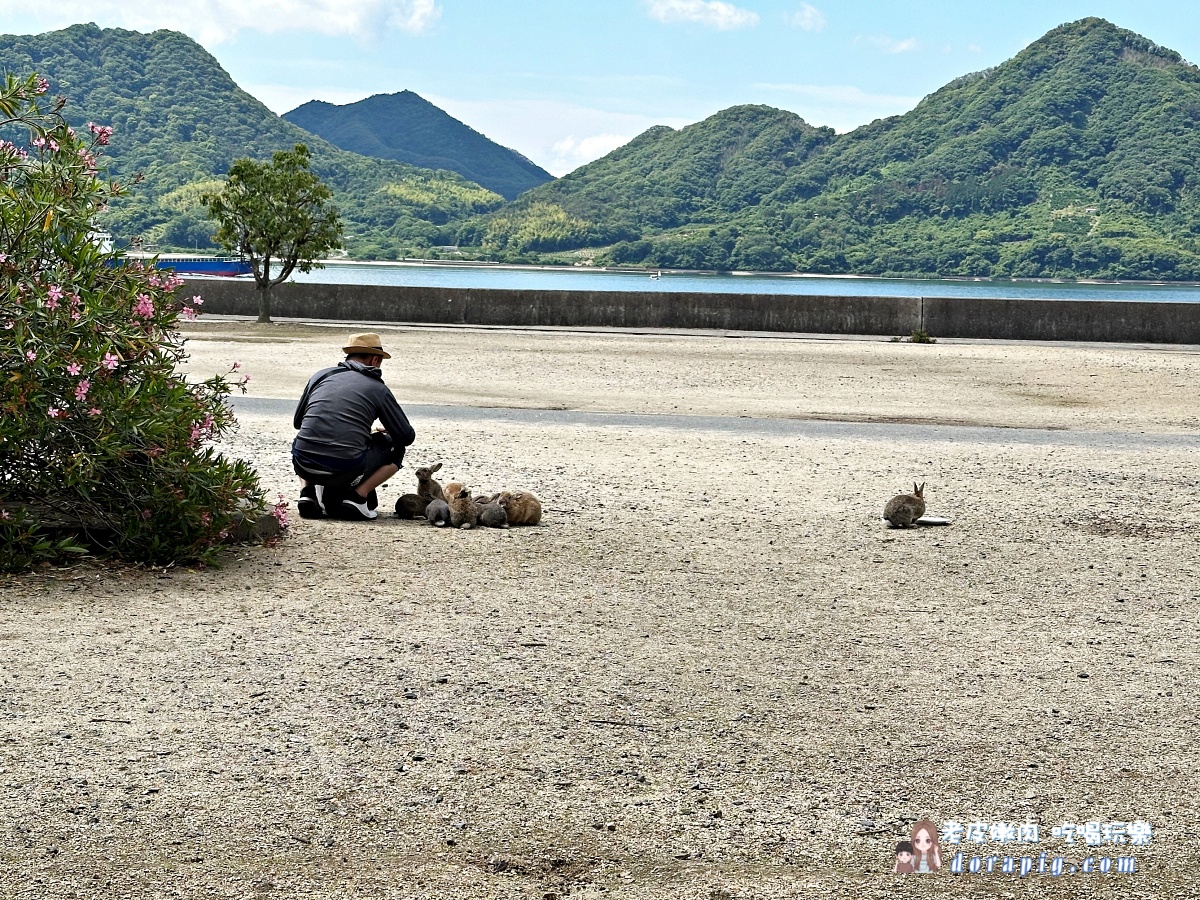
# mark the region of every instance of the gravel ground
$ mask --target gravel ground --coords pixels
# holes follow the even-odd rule
[[[656,424],[652,414],[618,426],[609,419],[529,422],[448,414],[421,417],[404,472],[382,492],[385,505],[412,487],[411,468],[440,459],[446,480],[537,491],[547,508],[542,527],[451,532],[388,517],[371,524],[298,521],[278,546],[233,549],[220,569],[135,570],[87,565],[1,580],[0,761],[1,894],[18,897],[764,898],[926,896],[1191,897],[1200,858],[1196,808],[1197,488],[1196,348],[1022,346],[416,329],[380,329],[397,354],[384,372],[402,402],[907,424],[848,433]],[[893,849],[916,819],[1040,823],[1043,850],[1077,864],[1088,853],[1049,835],[1060,822],[1149,820],[1153,842],[1095,854],[1135,856],[1138,874],[892,876]],[[216,322],[194,330],[192,372],[211,373],[240,357],[259,397],[295,397],[310,371],[335,359],[346,329]],[[295,496],[287,461],[290,420],[265,408],[246,413],[227,450],[255,460],[269,488]],[[930,513],[954,518],[951,527],[888,531],[877,519],[886,498],[914,481],[926,481]],[[967,429],[910,427],[925,422],[1042,430],[1005,441]],[[1094,445],[1073,440],[1081,430],[1125,433],[1126,440]],[[993,842],[974,853],[1013,852]]]

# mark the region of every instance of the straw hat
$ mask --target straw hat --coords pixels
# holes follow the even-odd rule
[[[349,344],[341,349],[348,355],[360,354],[367,355],[378,355],[385,359],[390,359],[391,355],[383,350],[380,335],[376,333],[363,333],[352,335],[349,340]]]

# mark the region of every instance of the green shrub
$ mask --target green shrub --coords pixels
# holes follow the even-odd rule
[[[103,554],[150,564],[209,560],[241,516],[261,514],[266,505],[254,470],[245,462],[226,459],[210,445],[236,423],[226,400],[231,380],[220,376],[191,384],[176,369],[185,352],[176,327],[180,316],[194,317],[202,299],[175,295],[182,282],[172,273],[121,261],[99,246],[92,229],[95,217],[123,187],[99,180],[96,160],[112,131],[95,125],[86,140],[74,133],[59,115],[62,101],[47,109],[42,101],[47,84],[33,75],[22,80],[8,75],[0,89],[0,124],[14,141],[0,143],[0,439],[0,570],[12,571],[81,551],[84,544]]]

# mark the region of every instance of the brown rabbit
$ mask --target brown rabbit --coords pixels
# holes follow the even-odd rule
[[[446,499],[441,485],[432,477],[434,473],[440,470],[442,466],[440,462],[431,467],[422,467],[415,470],[418,483],[417,494],[428,502],[434,499]]]
[[[450,482],[442,487],[444,499],[449,503],[451,499],[455,497],[460,490],[464,487],[463,483],[455,481],[456,482]]]
[[[414,519],[424,514],[429,501],[416,494],[405,494],[396,500],[395,511],[396,516],[403,519]]]
[[[901,494],[890,499],[886,504],[883,516],[889,523],[889,527],[896,528],[906,528],[924,515],[926,506],[923,495],[924,483],[918,486],[914,483],[914,494]]]
[[[464,484],[448,501],[450,513],[450,523],[452,527],[468,529],[474,527],[478,521],[478,509],[471,497],[469,489]]]
[[[542,514],[542,509],[540,501],[533,493],[527,491],[501,492],[499,503],[504,507],[509,525],[539,525]]]

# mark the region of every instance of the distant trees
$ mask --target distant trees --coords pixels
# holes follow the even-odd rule
[[[679,131],[654,128],[602,159],[522,196],[518,202],[482,219],[458,225],[459,245],[492,248],[532,231],[553,239],[520,242],[526,252],[553,257],[555,250],[595,248],[598,258],[615,264],[711,269],[736,268],[906,276],[1163,278],[1192,281],[1200,274],[1200,77],[1174,53],[1099,19],[1087,19],[1057,28],[998,68],[958,79],[922,100],[913,111],[838,135],[810,126],[791,114],[762,107],[733,107]],[[571,228],[552,231],[536,213],[548,203]],[[469,239],[488,231],[489,243]]]
[[[113,127],[123,138],[107,158],[111,174],[131,184],[131,190],[99,215],[99,223],[122,246],[137,236],[148,250],[215,250],[200,194],[238,158],[270,159],[270,154],[304,140],[312,151],[312,167],[330,187],[342,216],[347,250],[358,257],[371,257],[370,247],[399,248],[427,239],[442,226],[502,206],[504,198],[453,173],[360,156],[337,148],[302,131],[241,90],[210,54],[184,34],[162,30],[146,33],[75,24],[63,30],[37,35],[0,35],[0,54],[6,71],[38,70],[47,75],[51,91],[69,94],[68,123],[80,132],[89,120]]]
[[[271,322],[271,289],[284,281],[297,269],[304,273],[320,266],[319,257],[341,246],[342,228],[339,214],[331,203],[332,193],[310,169],[310,154],[306,145],[298,144],[290,151],[277,151],[269,163],[240,158],[231,167],[221,192],[204,194],[201,202],[219,225],[216,237],[222,246],[239,253],[251,261],[259,297],[259,323]]]

